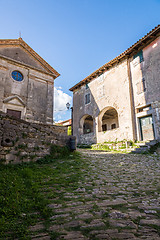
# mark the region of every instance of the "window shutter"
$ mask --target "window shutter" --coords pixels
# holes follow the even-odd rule
[[[139,62],[142,63],[140,62],[144,61],[143,55],[143,51],[142,50],[140,51],[136,54],[133,56],[133,59],[137,58],[138,56],[139,58]]]

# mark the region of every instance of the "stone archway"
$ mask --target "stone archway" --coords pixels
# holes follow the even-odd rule
[[[81,118],[80,122],[80,126],[82,130],[82,134],[88,134],[93,132],[93,117],[90,115],[85,115]]]
[[[98,117],[98,130],[99,132],[111,130],[119,127],[118,114],[115,108],[111,107],[106,107],[108,108],[104,108],[100,113]]]

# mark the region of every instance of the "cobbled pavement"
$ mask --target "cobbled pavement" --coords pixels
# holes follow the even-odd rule
[[[43,221],[29,228],[33,235],[32,239],[37,240],[61,239],[72,240],[101,240],[131,239],[160,240],[160,157],[152,155],[132,154],[117,154],[80,149],[82,156],[89,165],[89,169],[83,172],[86,181],[79,182],[80,187],[72,192],[65,192],[65,196],[67,200],[64,205],[56,203],[50,204],[49,207],[54,210],[54,214],[51,218],[48,233],[43,232],[44,226]],[[57,234],[53,238],[55,231]],[[40,233],[35,235],[38,230]],[[64,195],[64,189],[61,190]]]

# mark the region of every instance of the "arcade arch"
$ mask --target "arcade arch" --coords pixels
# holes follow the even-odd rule
[[[118,114],[115,108],[111,107],[106,107],[108,108],[104,108],[100,113],[98,117],[98,130],[99,132],[111,130],[119,127]]]

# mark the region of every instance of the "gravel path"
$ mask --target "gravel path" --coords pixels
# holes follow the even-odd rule
[[[116,154],[80,149],[82,156],[89,165],[89,168],[83,171],[84,177],[83,181],[79,182],[79,187],[70,193],[65,189],[58,190],[60,194],[65,191],[65,203],[61,204],[55,202],[49,206],[54,213],[50,220],[48,230],[48,234],[43,233],[43,221],[29,230],[33,232],[39,230],[41,234],[32,236],[32,239],[39,240],[51,239],[82,240],[94,240],[103,239],[107,240],[126,239],[135,239],[156,240],[160,239],[160,156],[129,154]]]

